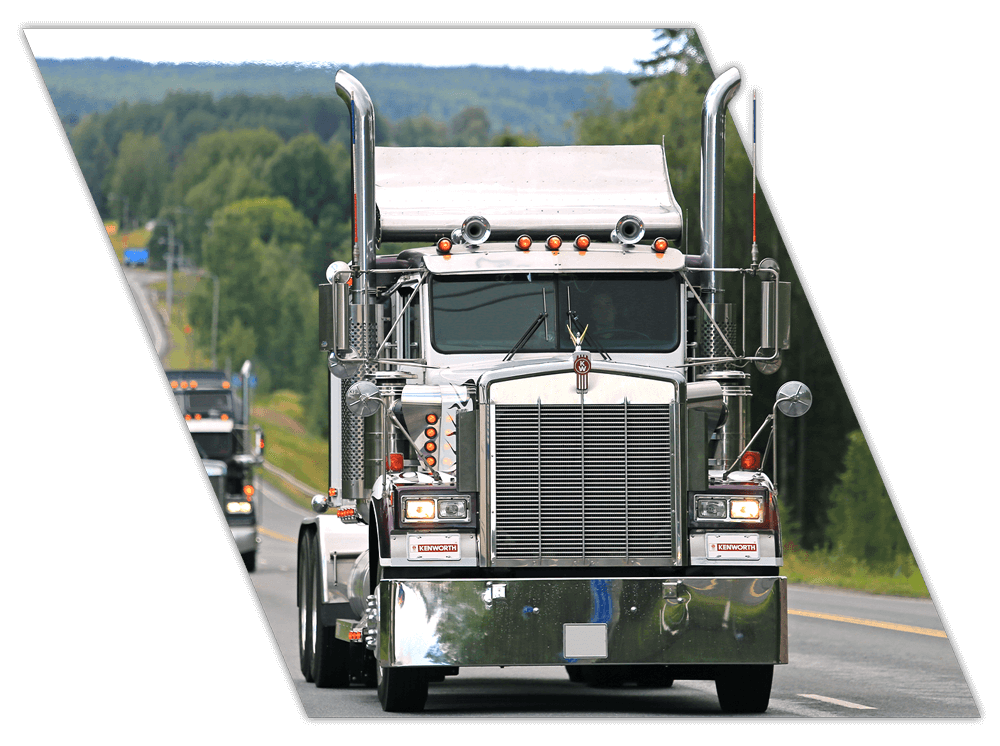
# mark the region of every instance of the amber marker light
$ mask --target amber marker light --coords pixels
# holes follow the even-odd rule
[[[761,455],[759,452],[749,451],[741,457],[741,468],[746,471],[754,471],[760,468],[761,462]]]
[[[184,414],[185,420],[191,420],[192,418],[193,417],[189,414]]]
[[[231,385],[229,381],[223,381],[222,386],[223,389],[229,389]]]
[[[223,413],[220,417],[221,420],[226,421],[230,418],[229,417],[227,414]]]
[[[450,253],[452,246],[452,241],[447,238],[440,238],[437,243],[437,251],[442,254],[446,254]]]
[[[175,379],[170,382],[171,388],[176,390],[178,387],[178,383]]]
[[[576,248],[582,251],[586,251],[589,247],[591,243],[591,239],[587,235],[581,234],[575,240],[574,244]]]
[[[251,484],[247,484],[243,486],[243,492],[247,498],[251,498],[255,493],[255,488]]]
[[[425,459],[426,464],[430,467],[434,467],[436,464],[436,458],[433,456],[427,455]]]
[[[554,251],[558,250],[562,244],[562,240],[558,235],[553,235],[548,238],[546,242],[546,246],[549,250]]]
[[[404,459],[402,453],[390,453],[387,464],[388,471],[395,473],[402,472],[404,467]]]
[[[437,446],[435,442],[429,440],[424,446],[424,450],[430,453],[436,451]]]
[[[180,384],[180,388],[183,389],[187,389],[188,387],[188,382],[186,381],[181,381]]]
[[[525,251],[529,250],[532,244],[532,239],[526,234],[525,234],[518,237],[516,241],[516,245],[519,250]]]
[[[196,413],[194,416],[195,421],[196,420],[200,420],[202,419],[202,415],[200,413]]]
[[[427,427],[424,433],[427,438],[432,439],[437,437],[437,432],[436,428],[432,427]]]
[[[431,414],[426,415],[425,420],[428,424],[432,425],[437,423],[439,417],[435,414],[431,413]]]
[[[198,383],[195,379],[190,382],[190,387],[191,389],[195,389],[198,387]]]
[[[668,246],[667,239],[660,237],[655,239],[652,245],[654,252],[661,254],[666,252]]]

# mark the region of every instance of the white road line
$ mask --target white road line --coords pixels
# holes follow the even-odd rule
[[[809,698],[836,705],[841,706],[846,708],[857,709],[873,710],[878,708],[876,708],[846,701],[820,695],[814,694],[799,694],[798,696]]]

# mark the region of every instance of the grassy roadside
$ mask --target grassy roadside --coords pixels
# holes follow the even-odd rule
[[[299,394],[287,391],[279,391],[254,397],[251,421],[264,429],[267,461],[314,489],[307,494],[277,475],[263,469],[259,472],[266,481],[280,489],[297,503],[308,509],[312,494],[325,491],[328,477],[327,441],[308,432],[303,423],[303,407]],[[930,598],[918,567],[911,558],[901,558],[891,566],[873,567],[864,562],[829,551],[806,551],[789,542],[785,547],[782,573],[792,583],[848,589],[888,595]],[[192,337],[183,331],[188,324],[184,300],[197,280],[197,276],[177,273],[174,280],[173,316],[169,330],[171,349],[166,362],[168,368],[209,367],[211,362],[207,354],[194,346]],[[166,282],[151,286],[158,291],[159,308],[165,312]]]

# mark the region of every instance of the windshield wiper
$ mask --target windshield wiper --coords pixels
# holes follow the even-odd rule
[[[543,309],[519,340],[514,345],[504,358],[504,361],[510,361],[513,357],[530,339],[539,328],[544,321],[547,324],[548,317],[545,288],[542,289],[543,301]],[[546,328],[546,339],[548,339],[548,331]]]

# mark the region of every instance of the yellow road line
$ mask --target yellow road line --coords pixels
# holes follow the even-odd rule
[[[943,638],[947,638],[946,632],[940,630],[892,623],[860,618],[793,609],[789,609],[788,614],[856,624],[892,630]]]
[[[258,531],[263,534],[272,538],[291,543],[297,543],[296,539],[284,535],[259,526]]]

